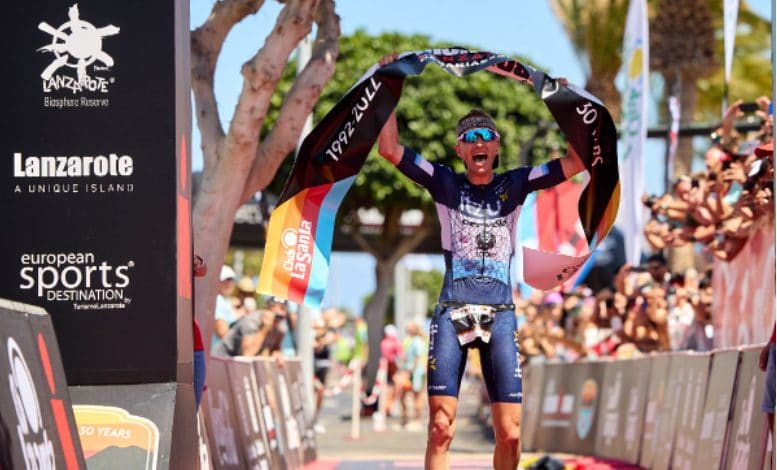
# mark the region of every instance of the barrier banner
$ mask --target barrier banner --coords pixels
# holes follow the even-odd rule
[[[232,396],[239,425],[240,435],[242,439],[245,461],[248,468],[265,470],[271,468],[270,456],[268,450],[266,432],[263,421],[260,419],[261,407],[259,403],[256,390],[257,386],[251,358],[233,358],[226,362]]]
[[[275,361],[258,358],[253,363],[257,379],[260,401],[262,403],[263,415],[267,437],[274,468],[287,468],[286,453],[287,447],[285,441],[279,395],[276,386],[277,365]]]
[[[522,411],[521,426],[522,430],[521,437],[522,447],[527,450],[532,450],[537,448],[535,443],[542,403],[544,380],[545,364],[541,362],[527,364],[523,369],[523,383],[524,391]]]
[[[44,309],[0,298],[0,468],[61,468],[72,470],[86,468],[78,435],[57,342],[50,318]]]
[[[664,407],[664,403],[667,398],[667,383],[670,359],[669,355],[661,354],[663,355],[654,355],[649,357],[651,364],[649,384],[645,412],[640,459],[639,465],[644,468],[652,468],[654,459],[657,454],[657,447],[661,438],[661,434],[659,434],[659,415],[658,410]]]
[[[761,403],[763,399],[765,373],[758,368],[758,361],[761,348],[757,347],[742,348],[741,360],[738,373],[733,404],[733,419],[731,423],[726,454],[725,469],[740,470],[762,469],[763,465],[760,459],[763,445],[766,438],[764,431],[764,414],[761,410]]]
[[[199,466],[199,470],[210,470],[214,468],[211,460],[206,431],[206,427],[203,413],[200,409],[197,414],[197,438],[198,446]]]
[[[646,358],[606,362],[602,388],[596,444],[596,455],[631,463],[638,463],[647,395],[647,386],[650,378],[651,360]]]
[[[681,407],[674,410],[675,414],[679,415],[675,437],[674,449],[671,462],[671,468],[679,470],[694,470],[693,462],[695,457],[703,448],[699,446],[699,441],[707,388],[711,358],[711,354],[695,354],[684,357],[685,365],[683,369],[685,384]]]
[[[545,365],[545,383],[542,408],[539,421],[535,447],[543,450],[585,454],[591,453],[595,446],[598,404],[605,364],[591,361],[577,363],[571,368],[564,364],[555,364],[549,363]]]
[[[44,307],[52,317],[69,385],[192,382],[191,235],[189,192],[189,147],[191,129],[188,2],[164,1],[41,0],[33,2],[13,0],[4,2],[0,40],[5,45],[5,60],[14,71],[0,74],[0,93],[4,108],[0,121],[3,137],[0,143],[0,202],[6,224],[0,234],[0,296]],[[148,230],[153,236],[138,236]]]
[[[684,354],[672,354],[670,358],[665,392],[666,397],[657,411],[656,428],[656,443],[654,459],[651,468],[655,470],[668,470],[671,465],[671,459],[674,451],[675,439],[682,408],[685,404],[685,393],[688,382],[686,371],[690,366],[690,357]]]
[[[774,325],[775,299],[775,227],[772,225],[758,230],[750,237],[742,250],[736,258],[729,262],[715,261],[713,272],[713,306],[714,344],[715,348],[735,347],[766,342]]]
[[[228,469],[242,469],[246,467],[242,442],[239,436],[237,413],[230,387],[227,365],[228,360],[212,356],[209,361],[206,380],[207,386],[203,394],[202,402],[206,427],[213,465],[217,470]]]
[[[135,468],[140,469],[186,469],[196,467],[196,423],[193,415],[188,417],[188,412],[194,408],[192,389],[182,390],[185,385],[173,383],[156,384],[108,385],[94,386],[74,386],[69,389],[81,443],[89,469]]]
[[[280,420],[282,424],[284,441],[284,457],[287,469],[292,470],[304,467],[304,457],[302,453],[302,441],[301,430],[296,417],[292,410],[290,388],[283,369],[279,367],[274,360],[265,360],[265,368],[271,370],[273,381],[277,395],[279,408]]]
[[[314,426],[315,412],[312,401],[306,397],[306,392],[302,375],[302,365],[300,359],[285,359],[284,370],[290,389],[292,409],[297,421],[299,429],[302,430],[301,461],[306,464],[316,459],[317,449]]]
[[[691,468],[701,468],[713,470],[723,468],[723,447],[729,427],[729,418],[737,372],[740,353],[736,350],[713,352],[711,370],[709,377],[697,447],[699,451],[695,453],[692,462]]]

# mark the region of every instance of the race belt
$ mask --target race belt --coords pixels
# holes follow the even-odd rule
[[[456,332],[460,345],[465,345],[470,343],[479,338],[486,343],[490,342],[491,332],[491,328],[493,324],[497,310],[494,306],[488,305],[466,304],[449,310],[450,317]]]

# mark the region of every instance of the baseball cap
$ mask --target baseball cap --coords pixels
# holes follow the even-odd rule
[[[220,274],[220,278],[219,276],[220,281],[225,281],[229,279],[235,279],[236,275],[233,269],[227,265],[223,265]]]

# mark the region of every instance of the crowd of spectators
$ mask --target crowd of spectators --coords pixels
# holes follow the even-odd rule
[[[761,97],[754,103],[735,102],[726,112],[721,125],[711,136],[711,145],[705,153],[705,170],[691,175],[682,175],[675,180],[669,193],[658,196],[643,196],[643,202],[650,212],[650,218],[644,228],[645,237],[655,250],[678,247],[695,242],[704,244],[712,255],[726,261],[733,259],[741,251],[750,235],[756,230],[771,222],[774,206],[773,189],[774,173],[773,150],[773,123],[769,110],[771,105],[767,98]],[[752,114],[761,120],[761,128],[752,135],[740,135],[735,128],[735,121],[747,114]]]
[[[773,125],[770,101],[764,97],[753,103],[736,102],[726,110],[721,126],[711,135],[711,144],[705,155],[705,170],[678,177],[667,194],[642,198],[651,215],[643,230],[647,241],[657,253],[640,266],[622,265],[610,286],[594,291],[583,285],[568,292],[534,292],[525,299],[516,291],[516,312],[519,322],[519,338],[523,358],[542,357],[565,360],[607,356],[628,357],[654,351],[685,350],[706,351],[712,348],[711,303],[711,270],[700,273],[693,269],[677,274],[668,273],[663,251],[692,243],[700,243],[713,256],[724,261],[734,260],[754,231],[773,223],[774,199]],[[748,135],[740,135],[735,129],[736,121],[747,115],[760,119],[760,128]]]
[[[659,253],[650,257],[644,266],[623,265],[617,273],[612,287],[603,289],[595,293],[584,284],[568,292],[546,292],[535,291],[527,298],[522,298],[519,291],[515,292],[516,315],[518,319],[520,348],[524,362],[539,356],[550,359],[573,360],[608,356],[629,357],[653,351],[686,350],[707,351],[712,348],[711,304],[712,300],[711,271],[700,273],[691,268],[681,275],[673,275],[668,272],[665,257]]]

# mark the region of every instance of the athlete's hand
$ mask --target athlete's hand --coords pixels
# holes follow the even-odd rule
[[[389,64],[395,62],[398,58],[399,54],[397,53],[391,53],[382,57],[378,62],[378,63],[381,67]]]
[[[568,80],[564,77],[559,77],[555,79],[563,86],[568,86],[569,84]]]

